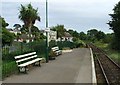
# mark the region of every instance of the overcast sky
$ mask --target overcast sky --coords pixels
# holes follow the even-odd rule
[[[109,30],[109,26],[106,23],[111,19],[109,15],[107,14],[113,13],[112,9],[114,8],[115,4],[117,4],[119,0],[48,0],[48,11],[49,23],[49,27],[52,26],[54,26],[58,24],[63,24],[67,29],[71,29],[75,30],[79,32],[83,31],[85,32],[90,29],[95,28],[99,30],[103,31],[106,33],[112,32],[113,31]],[[28,1],[22,0],[17,0],[17,3],[16,0],[2,0],[2,3],[0,4],[1,8],[0,15],[5,18],[6,22],[10,23],[9,24],[8,28],[12,28],[14,24],[19,24],[23,25],[23,22],[18,19],[19,12],[20,6],[20,4],[24,4],[23,5],[27,4],[31,2],[34,8],[38,8],[39,15],[41,18],[41,22],[36,22],[35,26],[36,25],[39,29],[45,29],[45,0],[26,0]]]

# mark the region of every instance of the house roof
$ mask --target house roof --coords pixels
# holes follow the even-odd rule
[[[22,34],[22,36],[21,34],[19,38],[25,39],[29,39],[29,36],[26,34]],[[34,39],[34,37],[31,37],[31,39]]]
[[[64,36],[62,37],[72,37],[72,35],[70,33],[66,32],[64,32]]]

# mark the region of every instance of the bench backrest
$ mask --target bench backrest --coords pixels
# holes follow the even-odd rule
[[[32,52],[30,53],[29,53],[17,56],[14,57],[16,61],[17,65],[18,65],[27,61],[29,61],[37,57],[36,52]]]
[[[59,47],[57,46],[55,47],[53,47],[52,50],[54,51],[58,51],[59,49]]]

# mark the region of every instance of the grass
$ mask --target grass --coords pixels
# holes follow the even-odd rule
[[[2,77],[3,79],[8,76],[16,72],[17,71],[17,67],[15,62],[13,61],[9,62],[3,62],[2,67]]]
[[[120,52],[116,51],[112,49],[110,49],[109,44],[98,42],[96,42],[95,45],[99,47],[105,51],[109,57],[118,63],[120,63]]]
[[[0,59],[0,80],[2,80],[2,59]]]

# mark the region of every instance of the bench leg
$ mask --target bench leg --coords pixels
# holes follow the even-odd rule
[[[20,67],[18,67],[18,71],[20,74]]]
[[[23,67],[19,67],[19,72],[22,72],[27,73],[27,66]],[[25,69],[24,70],[24,71],[21,70]]]
[[[41,67],[41,62],[40,64],[41,59],[39,62],[39,66]]]
[[[25,72],[24,72],[26,75],[27,71],[27,66],[23,67],[25,68]]]

